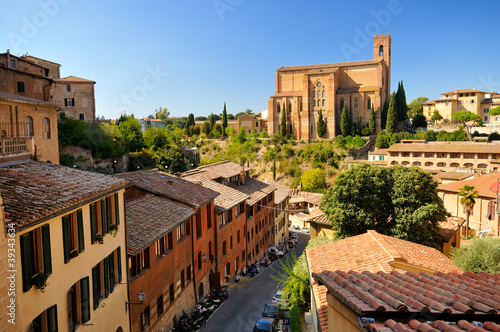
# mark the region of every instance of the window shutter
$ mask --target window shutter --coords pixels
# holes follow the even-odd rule
[[[105,199],[101,199],[100,204],[101,202],[101,225],[102,233],[101,235],[103,236],[108,233],[107,229],[106,214],[106,208]]]
[[[84,251],[85,247],[84,244],[84,237],[83,220],[82,209],[79,209],[77,212],[77,219],[78,237],[79,251],[80,253]]]
[[[70,227],[69,222],[70,224],[70,219],[69,215],[62,217],[63,235],[63,240],[64,258],[64,262],[67,263],[70,261],[71,257],[71,252],[70,231]]]
[[[106,299],[109,295],[109,265],[108,261],[109,261],[107,257],[105,257],[103,261],[104,269],[104,289],[105,297]]]
[[[118,283],[121,283],[122,279],[121,259],[121,248],[120,245],[117,249],[117,258],[118,276]]]
[[[90,320],[90,313],[89,292],[89,277],[85,277],[85,278],[80,279],[81,303],[81,319],[82,325]]]
[[[96,220],[96,209],[95,204],[91,204],[90,207],[90,214],[91,232],[91,244],[94,244],[96,240],[96,225],[97,227]]]
[[[108,233],[110,229],[111,221],[111,197],[109,196],[105,198],[106,206],[106,233]]]
[[[110,293],[112,293],[114,289],[115,282],[114,263],[114,253],[112,253],[108,256],[109,272],[110,275],[109,282],[110,280],[109,285]]]
[[[119,225],[120,223],[119,206],[119,198],[117,193],[114,194],[114,199],[115,205],[114,203],[115,209],[115,221],[116,225]]]
[[[42,233],[43,256],[43,263],[44,269],[43,273],[47,275],[52,273],[51,258],[50,232],[50,229],[48,224],[41,227]]]
[[[32,279],[31,279],[33,275],[32,260],[33,259],[32,254],[31,240],[30,233],[22,235],[20,238],[21,242],[21,250],[22,270],[23,288],[23,292],[26,292],[31,289],[32,285]]]
[[[100,281],[99,268],[99,264],[92,268],[93,288],[93,308],[94,310],[98,308],[99,304],[100,294]]]
[[[57,305],[55,305],[47,309],[47,322],[48,332],[56,332],[58,331],[57,316]]]

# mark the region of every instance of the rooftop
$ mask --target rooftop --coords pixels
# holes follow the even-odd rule
[[[450,141],[448,142],[428,142],[422,143],[418,142],[412,143],[396,143],[389,147],[388,152],[451,152],[474,153],[500,153],[500,141],[493,141],[489,143],[473,142],[454,142]]]
[[[11,102],[14,102],[26,104],[33,104],[47,107],[51,107],[58,108],[58,106],[54,104],[47,102],[22,96],[4,92],[0,92],[0,100]]]
[[[485,94],[490,93],[492,92],[482,91],[480,91],[476,89],[460,89],[456,90],[449,92],[442,93],[442,95],[452,94],[461,93],[481,93]]]
[[[215,174],[219,177],[225,178],[229,178],[235,176],[239,176],[241,171],[243,170],[246,172],[252,169],[248,168],[244,168],[246,166],[237,164],[233,162],[227,161],[220,162],[208,165],[200,166],[194,170],[185,172],[185,174],[190,174],[194,172],[205,171]]]
[[[287,197],[291,197],[291,189],[285,186],[275,182],[265,180],[267,181],[264,182],[276,188],[275,195],[274,204],[277,205],[283,202]]]
[[[438,226],[440,234],[443,239],[443,241],[447,242],[451,240],[457,231],[459,231],[465,220],[464,218],[456,217],[451,216],[453,217],[448,217],[446,221],[440,222]]]
[[[322,64],[304,65],[294,66],[282,67],[277,70],[281,72],[283,71],[306,70],[311,70],[328,69],[342,67],[360,66],[369,65],[373,65],[381,63],[384,60],[380,59],[378,60],[372,60],[356,61],[344,62],[332,63]]]
[[[247,205],[253,205],[261,200],[271,193],[276,190],[276,188],[265,183],[248,177],[245,180],[245,184],[238,185],[233,183],[229,183],[226,185],[240,192],[250,196],[250,197],[247,201]]]
[[[191,175],[183,176],[183,179],[210,189],[220,194],[214,200],[215,205],[215,209],[217,213],[223,213],[237,205],[245,201],[250,198],[250,196],[242,193],[239,191],[205,177],[199,174],[193,174]]]
[[[127,248],[128,255],[134,255],[148,247],[160,238],[194,215],[195,211],[185,206],[171,201],[163,197],[150,194],[137,199],[125,202],[127,211],[126,216]]]
[[[324,212],[318,207],[316,207],[310,214],[308,218],[304,219],[305,222],[312,223],[310,222],[316,223],[330,225],[330,223]]]
[[[496,192],[490,189],[494,182],[497,181],[500,176],[500,174],[495,172],[471,179],[459,181],[457,181],[439,185],[438,188],[439,191],[447,191],[455,193],[459,193],[461,191],[460,188],[466,185],[474,186],[480,196],[492,198],[496,198]]]
[[[95,84],[97,82],[90,80],[86,79],[77,77],[75,76],[70,76],[62,78],[54,79],[55,82],[59,82],[78,83],[91,83]]]
[[[195,208],[198,208],[208,203],[217,197],[218,193],[214,191],[183,179],[155,169],[149,170],[117,174],[114,176],[126,179],[131,181],[133,185],[138,188],[188,205]]]
[[[129,181],[111,176],[92,172],[88,172],[55,164],[33,161],[0,168],[0,194],[2,198],[6,221],[14,224],[14,228],[21,230],[32,225],[69,212],[80,205],[89,203],[104,195],[108,195],[129,185]]]
[[[313,204],[317,206],[319,206],[323,197],[323,194],[317,193],[313,193],[301,191],[297,192],[293,192],[290,200],[289,203],[296,203],[305,202]]]

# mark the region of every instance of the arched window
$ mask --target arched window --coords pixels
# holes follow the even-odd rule
[[[446,163],[442,162],[438,162],[437,165],[437,167],[446,167]]]
[[[357,112],[358,108],[358,98],[355,98],[354,101],[354,108]]]
[[[290,114],[292,111],[292,104],[293,103],[289,102],[289,106],[288,111]]]
[[[325,98],[325,94],[326,96],[325,91],[326,90],[323,90],[322,93],[322,97]]]
[[[33,137],[34,136],[33,125],[33,119],[29,116],[27,117],[26,117],[24,121],[25,123],[25,136],[29,137]]]
[[[313,91],[312,94],[312,98],[315,98],[316,91]]]
[[[322,105],[324,108],[325,104],[325,99],[323,99],[322,101]]]
[[[487,218],[489,220],[493,220],[495,217],[495,201],[491,201],[488,203],[488,207]]]
[[[482,169],[486,169],[487,168],[487,164],[483,164],[485,163],[481,164],[478,164],[477,168]]]
[[[42,129],[43,139],[46,140],[51,139],[50,122],[50,120],[49,119],[45,117],[42,121]]]
[[[456,168],[460,167],[459,163],[452,163],[451,162],[450,167]]]
[[[281,109],[280,108],[280,104],[278,101],[277,106],[277,112],[280,113]]]
[[[393,161],[392,160],[391,165],[398,165],[398,162],[397,161]]]
[[[473,166],[473,164],[471,163],[465,163],[464,166],[466,168],[472,168]]]
[[[408,165],[411,163],[408,161],[403,161],[402,164],[403,165],[407,166]]]
[[[416,161],[412,163],[412,165],[417,166],[421,166],[421,162]]]
[[[3,129],[0,133],[0,137],[3,137],[1,138],[6,137],[6,131],[4,130]]]
[[[379,48],[379,56],[383,56],[383,45],[380,45]]]
[[[426,162],[425,165],[426,167],[433,166],[433,162]]]
[[[372,105],[371,100],[371,99],[369,96],[367,99],[367,109],[371,109],[371,103]]]

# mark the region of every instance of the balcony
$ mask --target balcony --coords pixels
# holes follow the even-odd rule
[[[0,140],[0,156],[7,156],[23,154],[30,153],[30,143],[33,144],[32,139],[27,137],[2,137]]]

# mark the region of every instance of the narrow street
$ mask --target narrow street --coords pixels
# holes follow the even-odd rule
[[[295,250],[297,257],[301,255],[309,239],[309,234],[304,234],[300,232],[296,232],[299,237],[299,241],[295,248],[289,251],[285,257],[273,262],[271,266],[262,270],[259,274],[252,278],[248,275],[244,277],[237,283],[232,283],[229,288],[229,297],[209,319],[204,327],[199,331],[208,332],[251,332],[257,320],[262,317],[262,313],[264,305],[271,302],[273,296],[277,290],[278,282],[272,279],[270,275],[277,275],[273,269],[278,269],[278,265],[280,261],[284,261],[287,257],[291,257],[292,250]]]

